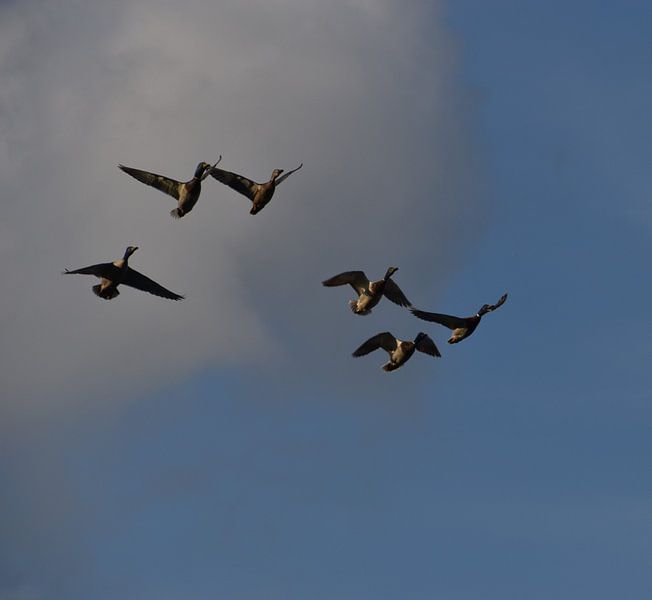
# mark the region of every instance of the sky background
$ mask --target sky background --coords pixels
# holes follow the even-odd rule
[[[644,258],[652,251],[650,198],[652,9],[645,2],[515,1],[396,2],[387,0],[120,1],[51,3],[21,0],[0,2],[0,250],[3,273],[0,429],[0,600],[99,599],[365,599],[648,598],[652,592],[652,426],[650,282]],[[251,218],[246,201],[211,179],[193,213],[176,222],[168,216],[175,203],[117,171],[117,162],[188,179],[199,161],[215,161],[222,153],[223,167],[263,181],[274,168],[305,167],[286,181],[263,212]],[[322,288],[319,281],[343,270],[361,269],[378,278],[390,264],[401,267],[394,277],[415,306],[465,316],[509,291],[507,304],[485,318],[473,337],[456,346],[445,345],[448,332],[384,301],[368,317],[354,317],[346,305],[352,290]],[[129,243],[139,247],[130,264],[186,298],[177,304],[124,288],[116,301],[102,302],[91,293],[91,277],[61,277],[61,270],[119,258]],[[385,355],[350,358],[358,344],[383,329],[406,339],[426,330],[441,347],[442,359],[418,355],[396,373],[380,371]]]

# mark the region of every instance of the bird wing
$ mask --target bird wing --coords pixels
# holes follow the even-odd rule
[[[389,300],[398,305],[404,307],[411,306],[410,301],[406,297],[398,285],[392,280],[388,279],[385,284],[384,290],[384,294]]]
[[[101,263],[73,270],[64,269],[64,274],[79,274],[94,275],[98,277],[109,277],[115,273],[116,267],[111,263]]]
[[[219,181],[227,185],[236,191],[253,201],[255,195],[260,186],[259,184],[238,174],[214,167],[210,170],[210,174]]]
[[[423,334],[420,339],[416,346],[416,349],[421,352],[429,355],[435,357],[442,357],[435,343],[427,334]]]
[[[369,288],[369,281],[364,272],[362,271],[347,271],[334,276],[322,282],[322,285],[329,287],[339,286],[349,284],[360,295],[364,293]]]
[[[489,305],[488,309],[487,307],[487,312],[490,312],[497,309],[498,308],[506,301],[508,295],[509,294],[505,293],[500,298],[494,305]]]
[[[128,267],[123,275],[121,283],[125,285],[129,286],[154,295],[173,300],[179,300],[184,297],[168,290],[162,286],[132,268]]]
[[[278,186],[292,174],[302,168],[303,164],[302,162],[298,167],[292,170],[285,173],[281,176],[276,179],[275,181],[275,185]]]
[[[414,308],[410,308],[413,315],[423,320],[438,323],[452,330],[459,328],[466,327],[467,325],[467,319],[438,313],[427,312]]]
[[[177,181],[161,175],[125,166],[121,164],[117,166],[123,171],[143,183],[153,187],[179,200],[179,190],[181,183]]]
[[[397,349],[397,339],[389,332],[382,332],[370,338],[358,347],[353,353],[353,357],[359,357],[365,355],[378,349],[378,348],[382,348],[390,353]]]

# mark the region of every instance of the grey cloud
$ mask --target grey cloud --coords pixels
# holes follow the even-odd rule
[[[315,362],[331,361],[342,330],[329,321],[336,318],[363,337],[381,324],[371,321],[350,323],[345,292],[319,289],[319,280],[340,270],[357,267],[379,274],[390,264],[400,265],[399,279],[411,299],[424,296],[464,258],[463,246],[482,224],[481,189],[469,135],[469,97],[455,81],[455,44],[420,3],[320,2],[186,3],[182,6],[142,1],[56,8],[37,2],[5,6],[0,31],[2,43],[0,108],[3,126],[0,148],[4,214],[0,247],[3,258],[3,379],[13,401],[4,405],[7,411],[39,410],[65,398],[119,399],[191,375],[195,370],[212,366],[292,367],[315,371],[302,357],[312,353]],[[195,211],[179,223],[170,220],[168,198],[124,176],[114,166],[119,162],[183,178],[190,176],[198,160],[214,160],[223,153],[223,166],[262,180],[276,167],[291,168],[303,160],[305,167],[285,183],[263,213],[251,218],[246,201],[215,181],[208,181]],[[180,304],[169,303],[126,289],[118,300],[105,304],[92,295],[90,278],[61,277],[60,270],[118,257],[129,242],[142,247],[132,259],[135,267],[188,298]],[[304,341],[308,330],[319,343]]]

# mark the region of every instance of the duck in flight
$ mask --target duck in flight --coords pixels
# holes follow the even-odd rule
[[[100,284],[93,286],[92,290],[98,297],[109,300],[119,296],[118,285],[123,284],[154,295],[173,300],[181,300],[182,296],[168,290],[157,283],[128,266],[129,257],[139,248],[135,246],[128,246],[125,251],[123,258],[109,263],[101,263],[74,270],[65,269],[64,274],[76,274],[93,275],[101,280]]]
[[[338,274],[322,282],[324,286],[331,287],[349,284],[358,295],[358,300],[349,300],[349,306],[354,313],[360,315],[368,315],[379,302],[384,295],[391,301],[400,306],[407,307],[412,305],[399,287],[391,278],[398,268],[389,266],[383,279],[376,281],[370,281],[363,271],[349,271]]]
[[[186,182],[182,182],[160,175],[146,171],[129,167],[119,164],[118,168],[143,183],[159,190],[178,200],[178,207],[172,210],[170,213],[172,217],[177,219],[182,217],[188,213],[193,209],[199,198],[201,191],[201,182],[210,174],[210,169],[215,167],[222,159],[221,155],[217,161],[213,166],[205,162],[200,162],[197,166],[193,178]]]
[[[261,211],[271,200],[277,187],[293,173],[302,168],[303,162],[298,167],[281,175],[285,171],[282,169],[273,169],[270,180],[264,183],[257,183],[241,175],[228,171],[213,167],[210,170],[210,174],[216,179],[248,198],[252,203],[250,214],[254,215]]]
[[[457,343],[470,336],[475,330],[479,324],[483,315],[499,308],[507,300],[507,292],[494,304],[485,304],[480,308],[476,314],[466,318],[436,313],[427,312],[413,308],[410,309],[415,316],[423,320],[438,323],[452,330],[452,334],[447,343],[452,344]]]
[[[367,340],[352,353],[353,357],[360,357],[381,348],[387,352],[389,356],[389,361],[382,366],[382,369],[388,372],[398,369],[409,360],[416,350],[434,357],[440,357],[441,355],[437,347],[432,339],[427,334],[420,332],[413,341],[405,341],[397,339],[390,332],[384,332],[376,335]]]

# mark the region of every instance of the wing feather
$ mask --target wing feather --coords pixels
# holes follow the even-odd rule
[[[389,300],[396,304],[400,306],[406,307],[411,306],[410,302],[406,297],[398,285],[392,280],[388,279],[386,283],[385,282],[384,294]]]
[[[397,349],[397,339],[389,332],[382,332],[370,338],[358,347],[352,354],[355,357],[359,357],[367,354],[381,348],[390,353]]]
[[[322,282],[322,285],[329,287],[339,286],[349,284],[360,296],[366,289],[367,291],[370,282],[363,271],[347,271],[334,276]]]
[[[498,308],[506,301],[508,295],[509,294],[505,293],[500,298],[494,305],[490,305],[487,310],[487,312],[490,312],[497,309]]]
[[[245,196],[250,200],[253,201],[255,195],[260,186],[259,184],[241,175],[214,167],[210,170],[210,174],[217,180]]]
[[[303,164],[302,162],[298,167],[292,170],[285,173],[281,176],[279,177],[275,180],[275,185],[278,186],[292,174],[302,168]]]
[[[110,278],[111,275],[115,274],[115,266],[111,263],[101,263],[73,270],[65,269],[64,274],[79,274],[94,275],[98,277],[106,277]]]
[[[442,357],[434,341],[426,334],[420,334],[420,338],[416,345],[416,349],[421,352],[429,355],[435,357]]]
[[[423,320],[440,324],[452,330],[465,327],[467,326],[467,321],[466,319],[449,315],[424,311],[414,308],[410,308],[412,314],[418,318]]]
[[[159,284],[130,267],[129,266],[123,276],[121,283],[126,285],[157,296],[173,300],[179,300],[184,297],[168,290]]]
[[[165,176],[121,165],[117,165],[121,170],[143,183],[159,190],[171,196],[177,200],[179,200],[179,190],[181,183]]]

